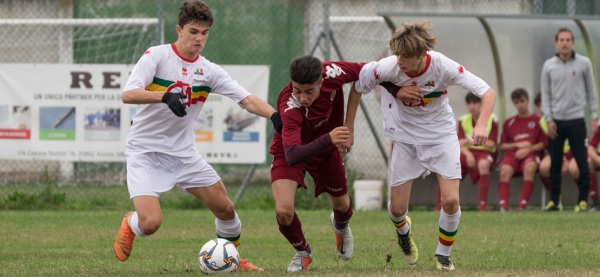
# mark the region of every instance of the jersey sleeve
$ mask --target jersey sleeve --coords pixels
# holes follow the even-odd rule
[[[508,123],[508,120],[506,120],[503,126],[503,131],[501,135],[500,143],[507,143],[511,142],[511,140],[508,133],[508,128],[510,128],[507,123]]]
[[[600,142],[600,128],[597,128],[596,132],[594,134],[591,139],[589,143],[589,145],[595,147],[593,148],[598,148],[598,146]]]
[[[394,83],[395,79],[399,73],[399,69],[396,64],[396,60],[397,60],[395,56],[391,56],[378,61],[366,63],[362,68],[359,75],[359,79],[355,83],[355,85],[357,92],[364,94],[371,92],[374,88],[374,87],[382,82],[386,81]]]
[[[215,72],[214,89],[210,93],[217,93],[232,99],[238,104],[245,98],[251,95],[249,92],[236,81],[220,66],[213,63],[214,68]],[[240,103],[240,107],[245,108],[241,105]]]
[[[493,121],[492,119],[492,127],[490,133],[488,137],[489,140],[494,140],[492,141],[498,142],[498,130],[499,128],[497,118],[494,117]]]
[[[447,57],[440,54],[441,59],[445,69],[445,76],[444,80],[448,80],[447,81],[449,85],[458,85],[471,92],[481,98],[483,95],[490,87],[487,83],[477,76],[473,74],[461,65]]]
[[[298,102],[290,96],[290,99],[285,100],[281,99],[279,100],[278,109],[283,125],[281,136],[282,136],[282,144],[284,148],[289,146],[296,145],[301,145],[302,142],[301,138],[302,124],[303,118],[301,108],[299,104],[292,103],[288,104],[290,102]]]
[[[156,73],[160,58],[160,49],[153,47],[146,51],[138,61],[134,67],[127,81],[123,91],[126,91],[134,89],[144,89],[151,84]]]

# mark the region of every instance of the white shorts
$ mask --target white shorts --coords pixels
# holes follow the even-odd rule
[[[391,169],[391,186],[397,186],[419,177],[428,174],[428,171],[437,173],[443,178],[448,180],[457,179],[461,179],[460,148],[458,139],[435,145],[415,145],[394,141],[393,147]]]
[[[216,183],[221,179],[214,169],[207,162],[203,160],[200,154],[190,157],[178,157],[156,152],[126,154],[127,172],[127,184],[129,192],[131,198],[142,195],[159,197],[161,193],[171,190],[175,185],[182,193],[189,193],[185,190],[190,188],[211,186]]]

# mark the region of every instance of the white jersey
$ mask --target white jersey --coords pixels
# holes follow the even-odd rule
[[[195,144],[194,123],[210,93],[216,93],[229,97],[238,103],[251,94],[240,85],[223,69],[219,66],[198,55],[195,60],[189,60],[182,57],[178,54],[174,44],[156,46],[148,49],[134,67],[124,89],[126,91],[133,89],[143,89],[153,91],[166,91],[174,93],[183,93],[187,95],[185,102],[187,115],[183,117],[177,117],[165,103],[147,104],[138,105],[136,113],[132,118],[133,123],[127,138],[126,153],[136,153],[159,152],[181,157],[188,157],[198,154]]]
[[[490,88],[483,80],[469,72],[464,67],[438,52],[429,51],[425,68],[422,72],[414,76],[401,72],[397,62],[397,56],[391,56],[376,62],[367,63],[360,72],[359,80],[355,82],[356,90],[364,94],[368,93],[379,83],[387,81],[399,86],[418,86],[422,91],[423,95],[419,103],[405,103],[395,98],[389,93],[383,93],[381,99],[382,113],[384,121],[384,132],[385,136],[395,141],[417,145],[433,145],[442,143],[457,138],[456,125],[453,111],[449,103],[446,88],[452,85],[458,85],[480,97]]]

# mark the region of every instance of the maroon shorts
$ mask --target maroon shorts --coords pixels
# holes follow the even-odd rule
[[[502,160],[501,165],[508,165],[512,167],[514,171],[515,174],[521,174],[523,171],[525,166],[528,162],[533,161],[537,164],[539,165],[540,161],[540,156],[536,153],[529,153],[527,156],[520,160],[517,160],[514,155],[514,151],[510,153],[506,153]]]
[[[480,150],[470,150],[474,157],[476,165],[475,168],[468,168],[467,162],[465,156],[461,154],[460,160],[461,164],[461,171],[464,179],[467,173],[470,176],[473,183],[477,183],[480,176],[478,170],[478,163],[482,160],[489,160],[492,166],[494,163],[496,154],[488,151]]]
[[[572,151],[570,150],[566,153],[564,153],[564,156],[567,161],[569,161],[573,158]]]
[[[288,179],[297,182],[300,187],[308,188],[304,182],[305,173],[307,172],[313,177],[315,184],[315,197],[325,192],[332,196],[337,197],[345,195],[348,191],[346,173],[341,155],[336,148],[334,151],[329,151],[300,164],[293,166],[289,166],[283,154],[279,154],[273,155],[273,161],[271,167],[271,183],[277,180],[284,179]]]

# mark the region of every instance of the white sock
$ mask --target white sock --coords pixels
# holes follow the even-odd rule
[[[139,220],[137,211],[132,214],[132,215],[129,219],[129,223],[131,230],[135,233],[137,237],[143,238],[149,236],[144,234],[143,234],[139,227],[138,222]]]
[[[388,202],[388,212],[390,216],[391,221],[393,222],[396,227],[398,233],[402,235],[406,235],[409,231],[410,230],[410,226],[406,220],[406,217],[408,212],[405,213],[399,217],[395,217],[391,212],[390,206],[392,202]]]
[[[435,253],[438,255],[450,256],[451,250],[457,234],[459,221],[461,216],[461,210],[459,205],[458,212],[452,215],[446,214],[443,209],[440,212],[438,237],[438,245]],[[443,245],[442,241],[446,242]]]
[[[235,218],[230,220],[221,220],[217,218],[215,220],[216,230],[218,237],[226,239],[230,241],[237,247],[241,242],[241,227],[242,225],[237,213],[235,213]]]

